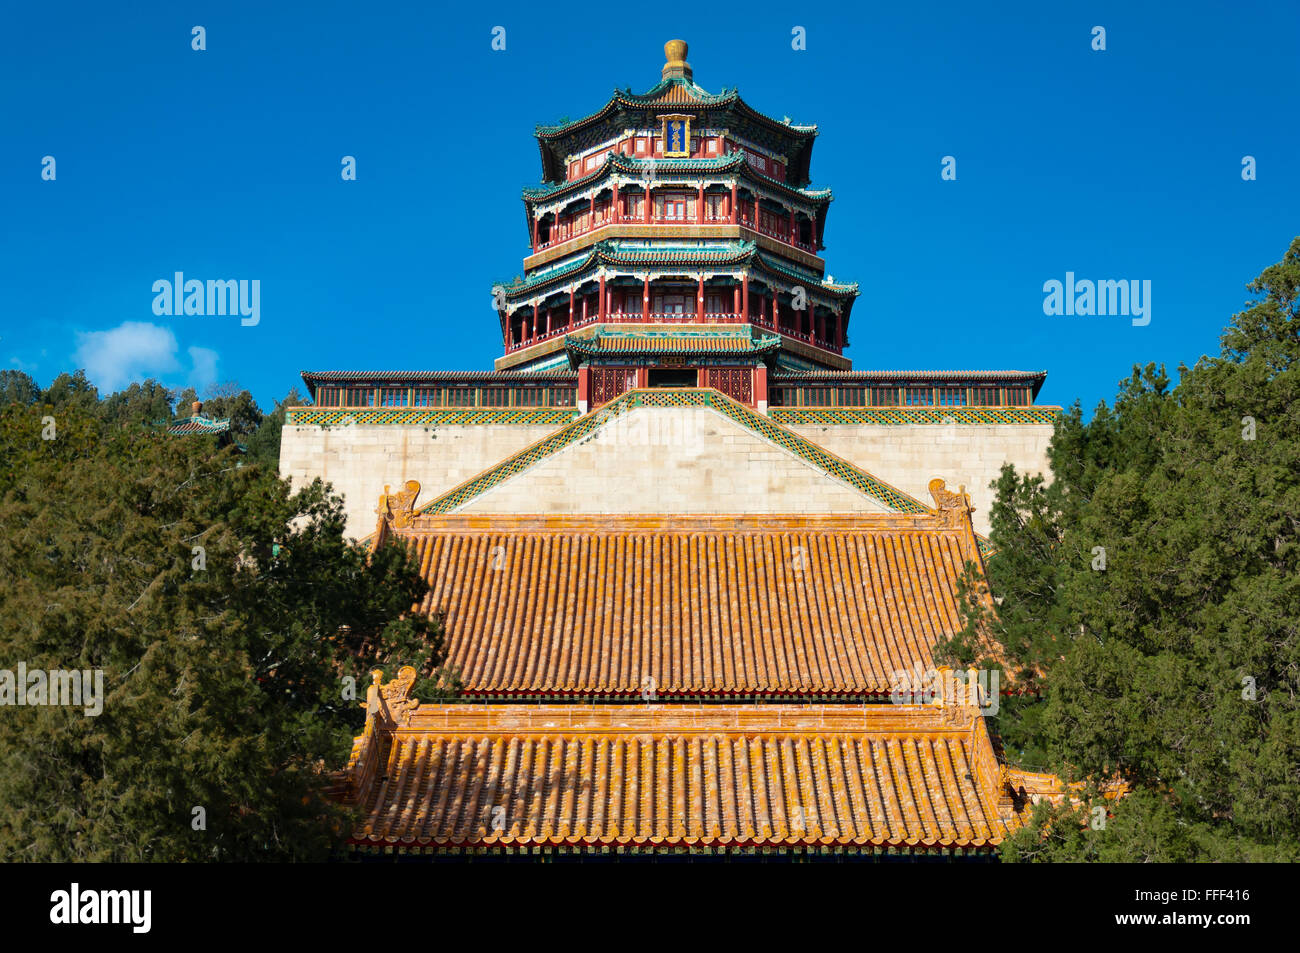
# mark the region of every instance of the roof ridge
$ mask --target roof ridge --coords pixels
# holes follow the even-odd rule
[[[539,441],[509,456],[418,508],[417,516],[450,513],[506,481],[530,469],[539,462],[577,442],[620,415],[641,406],[644,395],[655,394],[658,401],[673,401],[665,406],[707,407],[784,449],[857,491],[896,512],[911,513],[936,513],[933,508],[771,419],[752,410],[713,388],[688,388],[668,390],[638,388],[626,392],[608,403],[582,416]]]

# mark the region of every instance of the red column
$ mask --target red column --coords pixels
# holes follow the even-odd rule
[[[732,312],[733,316],[740,313],[740,286],[738,285],[733,286],[733,301]]]
[[[698,188],[697,195],[697,212],[696,219],[698,225],[704,223],[704,187],[702,183]]]
[[[613,185],[611,213],[611,223],[618,224],[621,219],[621,213],[619,187],[617,183]]]
[[[731,188],[729,212],[730,221],[733,225],[738,223],[737,194],[737,185],[734,181]]]
[[[599,290],[598,317],[603,322],[607,314],[606,307],[607,298],[606,291],[606,279],[603,273],[599,277]]]
[[[789,213],[789,225],[790,243],[795,244],[798,235],[795,212],[792,208]]]
[[[651,191],[648,184],[644,190],[645,196],[645,206],[643,214],[643,224],[651,224],[651,204],[652,200]]]
[[[741,313],[743,321],[748,322],[749,302],[749,286],[748,275],[742,277],[741,294]]]
[[[568,325],[570,328],[573,326],[575,314],[575,309],[574,305],[575,301],[575,294],[573,290],[570,291],[569,314]]]
[[[643,294],[643,302],[642,315],[644,323],[649,321],[650,299],[650,281],[648,276],[644,279]]]
[[[590,380],[590,368],[585,365],[579,366],[577,388],[577,400],[580,405],[585,406],[589,400]]]
[[[589,231],[594,229],[596,225],[596,197],[594,193],[590,201],[590,208]]]
[[[773,301],[773,308],[772,319],[774,328],[779,329],[781,325],[780,321],[779,290],[774,294]]]
[[[582,323],[585,324],[588,318],[588,302],[589,298],[585,293],[582,302]]]
[[[767,366],[761,363],[754,368],[754,397],[756,404],[762,406],[766,404],[768,399],[768,392]]]
[[[538,219],[535,215],[532,219],[532,244],[533,252],[536,253],[538,244]]]
[[[704,313],[704,305],[705,301],[704,290],[704,279],[702,275],[698,280],[696,323],[701,323],[705,320]]]

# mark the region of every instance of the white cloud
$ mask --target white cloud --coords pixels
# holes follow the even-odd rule
[[[178,343],[173,332],[165,327],[145,322],[129,321],[109,330],[78,333],[78,344],[74,357],[76,366],[84,368],[88,377],[103,394],[115,392],[133,381],[151,377],[163,379],[184,369],[178,357]],[[193,368],[190,375],[191,383],[198,379],[215,379],[218,354],[210,349],[195,346],[187,349]]]
[[[212,349],[196,346],[190,346],[188,351],[193,367],[187,382],[198,392],[217,381],[217,373],[218,353]]]

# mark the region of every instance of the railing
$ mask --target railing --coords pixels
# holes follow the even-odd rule
[[[753,217],[742,213],[737,216],[736,223],[786,244],[816,254],[814,243],[791,237],[789,226],[783,223],[775,225],[765,222],[755,223]],[[732,224],[730,215],[706,213],[703,220],[694,215],[677,218],[654,216],[647,223],[642,215],[625,215],[619,220],[619,224],[631,225],[648,224],[659,226],[666,225]],[[537,243],[534,250],[535,254],[583,236],[613,223],[613,216],[609,212],[599,216],[588,226],[578,229],[560,229],[558,234],[553,226],[551,237]]]
[[[535,345],[564,335],[571,331],[574,327],[590,323],[590,319],[586,322],[578,321],[574,325],[566,324],[553,328],[548,332],[540,332],[532,337],[517,341],[507,341],[506,346],[506,352],[509,353]]]
[[[597,314],[590,314],[585,320],[580,318],[524,340],[506,342],[504,351],[508,354],[560,337],[577,329],[599,323],[652,323],[677,324],[696,323],[697,312],[651,312],[647,315],[640,311],[617,311],[607,313],[603,319]],[[768,315],[751,315],[747,318],[739,313],[704,311],[703,315],[704,323],[715,324],[748,323],[812,345],[835,354],[842,354],[849,341],[841,346],[832,341],[785,326],[775,326]]]

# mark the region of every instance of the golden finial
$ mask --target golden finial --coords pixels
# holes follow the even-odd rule
[[[692,69],[686,61],[688,46],[684,40],[674,39],[667,42],[664,47],[666,61],[662,73],[663,79],[676,78],[683,78],[688,80],[692,79]]]

